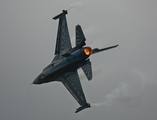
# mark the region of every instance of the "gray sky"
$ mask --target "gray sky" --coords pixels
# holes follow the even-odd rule
[[[15,119],[14,120],[70,120],[74,119],[77,120],[104,120],[157,120],[156,110],[157,112],[157,57],[156,53],[157,49],[157,13],[157,0],[87,0],[83,1],[75,0],[68,0],[65,2],[58,0],[1,0],[0,3],[0,118],[3,120]],[[30,85],[35,78],[42,70],[45,66],[49,64],[54,56],[54,52],[56,40],[56,33],[58,22],[51,19],[63,10],[64,9],[71,8],[67,17],[71,39],[74,46],[75,25],[80,24],[82,27],[87,40],[87,45],[94,47],[106,47],[112,45],[119,44],[120,46],[112,50],[91,56],[92,65],[94,74],[95,75],[92,81],[88,82],[83,73],[79,70],[81,81],[87,101],[92,104],[91,109],[84,110],[77,114],[74,113],[79,106],[78,104],[61,83],[55,82],[41,85],[41,86]]]

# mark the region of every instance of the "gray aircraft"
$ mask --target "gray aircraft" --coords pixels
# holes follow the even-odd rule
[[[66,14],[68,14],[66,10],[63,10],[63,12],[53,18],[54,20],[59,19],[56,44],[55,52],[55,56],[51,63],[46,67],[43,70],[33,82],[32,84],[39,84],[46,83],[54,81],[58,81],[63,83],[63,84],[67,89],[80,105],[81,106],[77,109],[76,110],[75,114],[76,113],[86,108],[90,108],[90,105],[86,100],[80,81],[78,74],[77,69],[82,68],[82,69],[86,76],[88,80],[92,80],[92,70],[91,63],[89,57],[92,53],[93,54],[106,50],[117,47],[118,45],[113,46],[101,49],[97,48],[93,49],[90,47],[84,45],[86,45],[85,41],[86,41],[85,37],[80,25],[76,25],[76,47],[72,48],[70,40],[68,28],[66,18]]]

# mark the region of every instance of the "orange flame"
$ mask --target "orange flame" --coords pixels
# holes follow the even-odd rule
[[[91,47],[84,47],[84,53],[89,56],[90,54],[91,56],[92,51]]]

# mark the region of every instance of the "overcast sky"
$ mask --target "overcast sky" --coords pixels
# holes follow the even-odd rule
[[[79,0],[68,0],[64,1],[60,0],[0,0],[0,119],[3,120],[59,120],[112,120],[157,120],[157,45],[157,0],[87,0],[83,1]],[[76,114],[74,112],[79,106],[78,104],[62,84],[57,82],[45,84],[38,86],[34,85],[30,85],[37,75],[41,72],[44,67],[50,63],[54,56],[58,20],[52,20],[52,18],[62,12],[63,9],[69,9],[67,17],[70,35],[73,46],[75,42],[75,27],[78,23],[81,25],[87,40],[87,45],[94,47],[106,47],[118,44],[120,45],[116,48],[91,56],[92,66],[94,77],[90,82],[86,79],[83,73],[79,70],[80,78],[87,101],[92,104],[91,108],[82,111]]]

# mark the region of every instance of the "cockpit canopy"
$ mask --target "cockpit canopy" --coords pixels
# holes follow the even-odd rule
[[[44,71],[53,66],[55,64],[52,63],[50,64],[43,69],[43,71]]]

